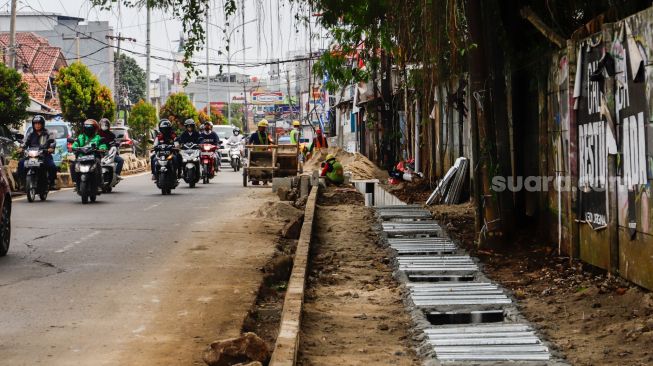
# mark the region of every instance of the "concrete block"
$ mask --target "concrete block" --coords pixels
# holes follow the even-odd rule
[[[287,191],[291,191],[292,187],[292,177],[278,177],[272,179],[272,192],[275,194],[280,187],[286,189]]]

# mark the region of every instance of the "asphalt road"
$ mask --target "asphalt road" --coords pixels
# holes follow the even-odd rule
[[[51,194],[46,202],[29,203],[23,199],[14,200],[12,219],[12,241],[8,256],[0,259],[0,365],[116,365],[134,340],[144,335],[169,294],[184,290],[166,288],[170,270],[176,260],[179,271],[194,267],[208,267],[210,262],[198,264],[178,253],[183,243],[196,246],[187,250],[207,250],[196,245],[200,240],[210,243],[212,225],[239,210],[253,209],[260,198],[252,188],[243,189],[241,174],[225,170],[208,185],[190,189],[182,182],[171,196],[162,196],[147,175],[129,177],[118,185],[114,193],[99,195],[97,203],[82,205],[79,197],[71,190],[64,190]],[[239,200],[248,202],[232,210],[225,203]],[[160,364],[134,361],[133,356],[127,364]],[[210,302],[211,297],[200,297],[198,301]],[[164,320],[163,323],[174,323],[183,319]],[[168,364],[194,364],[181,361]]]

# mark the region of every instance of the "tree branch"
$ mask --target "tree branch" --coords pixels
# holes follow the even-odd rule
[[[526,6],[519,11],[522,17],[530,22],[537,29],[550,41],[555,44],[560,48],[566,47],[566,39],[557,33],[542,21],[539,17],[530,7]]]

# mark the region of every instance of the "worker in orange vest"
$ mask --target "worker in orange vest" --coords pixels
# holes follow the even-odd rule
[[[316,128],[316,136],[314,137],[309,150],[309,153],[312,153],[314,148],[320,149],[324,148],[328,148],[328,143],[326,137],[322,134],[322,130],[318,128],[317,130]]]

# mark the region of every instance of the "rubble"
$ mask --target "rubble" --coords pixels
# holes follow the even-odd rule
[[[203,357],[204,362],[210,366],[231,366],[236,364],[249,365],[253,362],[257,362],[264,363],[268,361],[271,353],[265,342],[254,333],[248,332],[239,337],[222,340],[211,343],[208,349],[204,352]]]

